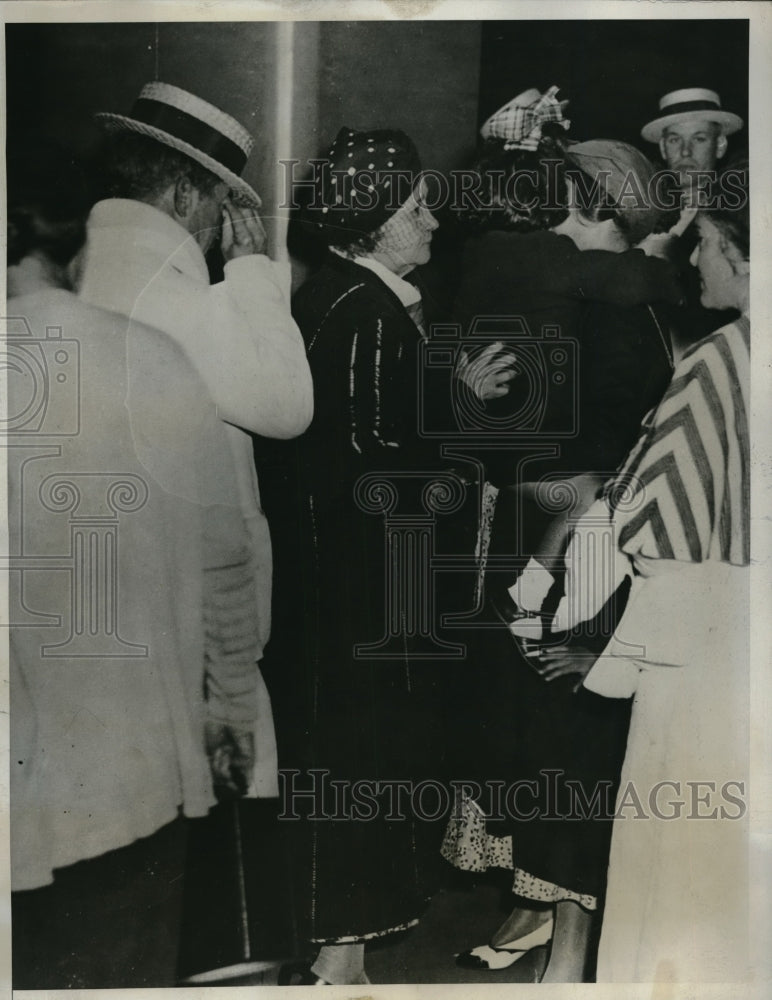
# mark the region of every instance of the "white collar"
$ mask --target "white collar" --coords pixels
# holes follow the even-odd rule
[[[110,230],[129,229],[134,231],[132,241],[135,246],[146,245],[156,253],[163,253],[169,263],[190,276],[209,282],[208,271],[203,253],[194,237],[173,219],[158,209],[146,203],[130,199],[113,198],[98,202],[91,210],[88,221],[89,237],[96,235],[101,231],[107,236]]]
[[[414,305],[421,301],[420,291],[413,285],[397,275],[376,259],[366,256],[348,257],[336,248],[330,247],[332,251],[345,259],[350,260],[359,265],[367,268],[379,277],[396,296],[405,308]]]

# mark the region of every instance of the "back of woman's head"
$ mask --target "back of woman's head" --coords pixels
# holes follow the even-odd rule
[[[8,138],[7,172],[8,238],[7,260],[10,267],[34,253],[43,254],[56,264],[66,265],[79,249],[85,238],[85,220],[91,203],[85,173],[76,158],[56,141],[47,137],[27,135]]]
[[[548,229],[560,223],[567,215],[567,192],[565,176],[565,131],[559,123],[547,123],[542,128],[542,135],[536,149],[508,149],[501,139],[487,139],[471,169],[476,182],[467,201],[457,212],[458,219],[463,225],[481,230],[505,230],[523,232]]]
[[[571,195],[581,218],[593,224],[612,220],[626,244],[632,247],[653,232],[664,232],[678,220],[678,194],[674,179],[666,175],[659,176],[654,165],[635,147],[617,140],[596,139],[575,144],[567,150],[568,167],[565,174],[571,183]]]
[[[743,260],[749,260],[750,250],[749,170],[749,162],[747,158],[735,160],[721,175],[721,194],[718,208],[706,213],[710,221],[721,231],[722,235],[737,251]]]

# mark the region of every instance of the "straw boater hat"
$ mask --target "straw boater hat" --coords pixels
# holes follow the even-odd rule
[[[724,135],[729,135],[740,130],[744,124],[743,120],[737,115],[722,109],[719,96],[716,92],[701,88],[689,88],[671,92],[662,97],[659,103],[660,116],[644,125],[640,135],[646,140],[655,143],[659,141],[665,127],[681,122],[694,121],[716,122],[720,127]]]
[[[254,140],[244,127],[232,117],[211,104],[180,88],[157,81],[144,86],[128,117],[103,111],[94,116],[104,129],[112,132],[127,131],[150,137],[186,155],[218,177],[230,187],[235,200],[255,208],[260,208],[261,199],[253,189],[239,176],[254,145]]]

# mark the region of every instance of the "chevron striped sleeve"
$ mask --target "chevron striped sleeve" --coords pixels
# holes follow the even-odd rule
[[[682,360],[659,407],[650,419],[643,437],[607,492],[613,507],[619,547],[628,554],[696,562],[711,559],[741,565],[750,563],[750,474],[749,413],[750,324],[745,316],[697,344]]]

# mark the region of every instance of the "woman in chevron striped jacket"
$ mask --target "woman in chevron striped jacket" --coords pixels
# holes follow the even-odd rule
[[[631,724],[614,825],[606,905],[598,958],[597,981],[730,982],[748,977],[748,843],[747,810],[749,685],[748,606],[750,549],[749,348],[749,215],[746,189],[745,205],[739,210],[702,213],[696,219],[700,240],[691,260],[700,271],[703,306],[739,309],[741,317],[695,345],[678,364],[669,388],[607,496],[622,570],[633,579],[629,604],[609,646],[585,678],[585,687],[607,696],[634,695]]]

